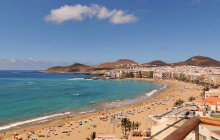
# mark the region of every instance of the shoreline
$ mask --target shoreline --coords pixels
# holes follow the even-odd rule
[[[129,106],[142,103],[150,100],[156,97],[169,87],[169,85],[149,79],[140,79],[132,78],[129,78],[120,80],[139,80],[153,82],[161,84],[165,84],[160,86],[163,86],[158,88],[150,91],[148,91],[143,95],[139,95],[135,97],[122,99],[123,100],[107,101],[99,102],[100,107],[94,108],[91,110],[67,110],[62,112],[54,113],[54,114],[37,117],[35,117],[25,120],[11,123],[6,125],[0,126],[0,134],[3,132],[10,132],[11,130],[16,131],[26,128],[35,127],[36,124],[46,123],[46,124],[55,122],[61,120],[63,119],[61,118],[73,118],[85,115],[89,115],[91,113],[96,113],[100,111],[110,110],[123,107]],[[165,88],[163,87],[166,86]],[[6,129],[3,128],[5,127]]]
[[[87,111],[87,113],[80,113],[75,116],[72,116],[67,114],[67,116],[63,115],[59,115],[49,119],[45,121],[36,122],[31,124],[27,124],[19,125],[19,127],[13,127],[8,129],[2,130],[0,130],[0,135],[6,132],[6,138],[12,136],[13,134],[11,133],[18,131],[18,133],[25,132],[23,131],[27,129],[30,130],[34,130],[38,129],[42,127],[51,126],[51,127],[60,123],[68,121],[79,120],[83,118],[86,118],[90,116],[96,116],[100,115],[100,111],[109,112],[114,112],[118,111],[122,109],[127,109],[131,107],[132,106],[138,106],[142,104],[150,103],[156,100],[158,100],[164,97],[162,94],[174,86],[175,85],[171,85],[165,81],[161,81],[151,79],[137,78],[127,78],[121,80],[140,80],[154,82],[167,85],[166,88],[165,88],[161,90],[156,89],[154,90],[159,90],[147,99],[148,100],[144,99],[146,101],[140,101],[136,103],[118,107],[111,107],[107,109],[101,108],[94,111]],[[143,96],[138,96],[139,98]],[[160,87],[160,89],[162,88],[164,87]],[[109,102],[113,102],[115,101],[111,101]],[[74,113],[76,112],[72,112],[70,113]],[[43,117],[45,117],[44,115]]]

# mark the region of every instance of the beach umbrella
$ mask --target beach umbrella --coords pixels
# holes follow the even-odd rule
[[[31,135],[33,133],[29,132],[28,131],[27,135]]]
[[[19,138],[17,139],[22,140],[22,136],[21,135],[17,137]]]

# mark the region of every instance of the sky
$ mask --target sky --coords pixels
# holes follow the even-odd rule
[[[131,59],[139,63],[145,63],[154,60],[162,60],[168,63],[183,61],[197,55],[207,56],[220,61],[220,0],[124,0],[0,0],[0,69],[45,69],[52,66],[59,65],[68,65],[77,62],[92,65],[124,59]]]

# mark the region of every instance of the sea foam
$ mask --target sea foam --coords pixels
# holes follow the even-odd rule
[[[0,127],[0,131],[3,130],[18,126],[30,123],[41,121],[47,121],[47,119],[54,117],[65,115],[67,115],[71,113],[69,112],[64,112],[66,113],[61,113],[45,116],[36,118],[24,121],[14,123]]]
[[[156,90],[153,90],[145,94],[146,96],[150,97],[151,96],[159,90],[154,89]]]
[[[86,80],[83,78],[70,78],[72,79],[67,79],[70,80]]]
[[[91,79],[79,78],[72,78],[70,79],[67,80],[93,80]]]

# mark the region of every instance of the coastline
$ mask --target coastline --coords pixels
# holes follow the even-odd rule
[[[0,135],[3,139],[8,138],[12,139],[15,132],[24,138],[27,138],[27,133],[33,130],[36,132],[30,136],[31,139],[35,137],[39,140],[43,140],[48,139],[47,137],[38,137],[37,134],[42,133],[49,136],[49,139],[58,140],[62,139],[69,140],[75,139],[80,140],[85,140],[92,132],[96,132],[97,134],[102,133],[114,133],[117,139],[123,139],[123,135],[122,130],[120,124],[115,125],[109,121],[105,121],[99,118],[105,116],[109,117],[113,114],[117,114],[121,112],[127,114],[127,118],[135,122],[141,122],[141,127],[140,125],[139,130],[147,130],[151,127],[151,133],[154,134],[160,130],[161,128],[152,127],[151,121],[152,120],[148,117],[154,115],[162,114],[168,111],[173,107],[175,101],[179,99],[186,101],[188,101],[189,97],[195,97],[196,99],[200,98],[200,89],[198,85],[193,84],[175,80],[156,80],[155,82],[165,83],[171,86],[156,97],[148,101],[124,107],[120,107],[103,111],[97,112],[93,112],[75,117],[71,118],[63,118],[63,120],[58,120],[54,122],[47,123],[43,123],[39,124],[34,127],[24,128],[18,131],[13,131],[5,134],[4,136],[2,132]],[[123,79],[126,80],[140,80],[155,81],[151,79],[138,79]],[[62,132],[67,129],[70,133],[70,136]],[[126,112],[132,110],[134,114],[129,114]],[[78,124],[82,120],[83,125]],[[89,121],[86,123],[83,121],[85,120]],[[60,124],[63,124],[63,126],[59,127]],[[163,104],[159,104],[159,102],[163,102]],[[95,125],[97,127],[92,127]],[[104,112],[104,115],[101,113]]]
[[[152,102],[159,99],[160,98],[156,98],[165,92],[165,91],[170,89],[172,86],[169,84],[163,81],[164,82],[153,80],[154,79],[135,78],[127,78],[122,80],[140,80],[154,82],[167,85],[165,89],[163,89],[159,88],[162,90],[157,89],[155,89],[159,91],[153,93],[152,95],[148,97],[143,99],[143,97],[143,96],[134,97],[137,98],[134,100],[142,99],[141,101],[136,102],[132,104],[127,104],[120,106],[114,106],[106,108],[107,109],[101,108],[97,108],[96,110],[92,111],[88,111],[84,113],[81,113],[73,111],[66,111],[65,114],[62,115],[62,113],[50,115],[52,117],[44,116],[40,118],[47,118],[47,120],[44,119],[42,120],[35,118],[30,120],[22,121],[27,123],[9,128],[8,129],[0,130],[0,135],[4,133],[8,133],[6,134],[6,138],[12,136],[14,131],[15,132],[20,133],[27,129],[27,131],[30,130],[36,130],[42,127],[45,127],[57,125],[57,124],[69,121],[78,120],[82,119],[80,118],[85,118],[91,116],[95,116],[100,115],[99,113],[100,111],[107,112],[113,112],[118,111],[122,109],[127,109],[131,107],[132,106],[137,106],[143,104]],[[115,102],[121,104],[122,101],[123,103],[123,100],[119,101],[109,101],[111,102]],[[34,122],[32,122],[28,123],[28,121],[34,120],[34,119],[38,121]],[[75,114],[75,116],[72,116],[72,114]],[[14,123],[10,125],[14,125],[16,123]],[[124,100],[128,100],[130,99],[126,99]],[[110,102],[106,102],[107,104]],[[7,124],[6,128],[8,126]]]

